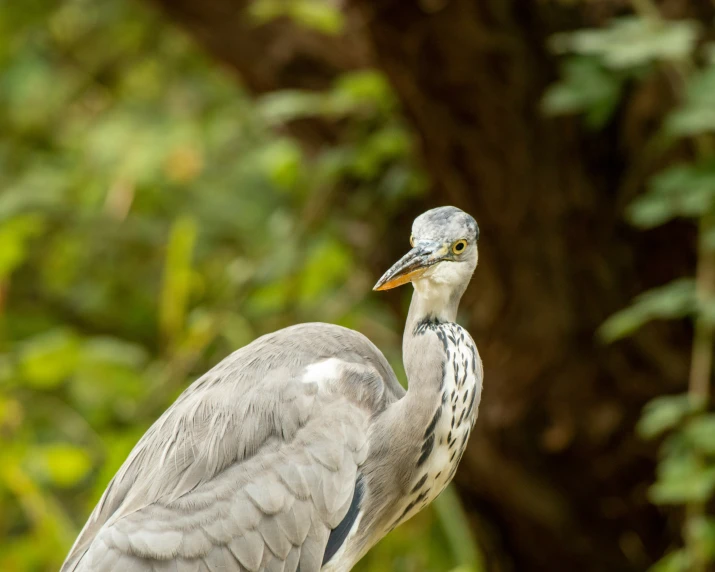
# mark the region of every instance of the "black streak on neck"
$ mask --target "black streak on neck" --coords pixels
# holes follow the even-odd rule
[[[413,331],[413,335],[424,335],[427,331],[436,329],[437,326],[442,323],[436,318],[434,316],[428,315],[417,323]]]
[[[445,352],[449,355],[449,342],[451,341],[453,345],[456,345],[456,341],[454,337],[445,332],[444,328],[438,327],[443,324],[448,323],[439,320],[433,316],[427,316],[417,323],[413,331],[413,336],[420,336],[429,331],[434,331],[442,344]]]

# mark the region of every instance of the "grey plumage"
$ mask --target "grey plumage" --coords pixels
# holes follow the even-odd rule
[[[364,335],[329,324],[302,324],[269,334],[240,349],[192,384],[143,436],[107,488],[68,556],[62,571],[161,570],[228,570],[347,571],[380,537],[429,503],[452,479],[475,418],[481,393],[482,365],[469,333],[454,323],[458,304],[476,265],[478,228],[473,218],[452,206],[429,211],[416,220],[413,229],[414,248],[379,281],[376,289],[389,288],[411,280],[415,288],[402,346],[410,390],[405,393],[381,352]]]

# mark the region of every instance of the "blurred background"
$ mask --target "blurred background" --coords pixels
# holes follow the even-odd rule
[[[485,385],[479,420],[454,484],[432,506],[385,538],[357,567],[363,571],[714,571],[715,416],[710,412],[715,302],[715,4],[706,1],[654,0],[30,0],[0,3],[0,571],[56,571],[107,483],[145,430],[191,381],[234,350],[264,333],[301,321],[329,321],[362,331],[383,350],[404,383],[399,346],[410,289],[374,294],[370,287],[407,248],[411,219],[429,207],[453,203],[473,214],[481,226],[480,265],[462,304],[460,320],[472,334],[484,359]]]

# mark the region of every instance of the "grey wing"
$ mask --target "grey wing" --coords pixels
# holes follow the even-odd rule
[[[319,571],[330,531],[338,525],[349,509],[359,469],[367,455],[367,424],[371,414],[394,399],[393,392],[383,386],[384,372],[370,360],[356,358],[355,351],[339,354],[329,343],[341,344],[343,331],[314,326],[310,332],[320,354],[316,360],[316,349],[291,348],[277,335],[243,353],[239,352],[190,387],[144,436],[108,487],[65,562],[62,571],[85,570],[294,570]],[[321,362],[321,355],[333,355],[340,367],[316,368],[322,379],[306,379],[307,366]]]
[[[363,436],[361,415],[344,402],[332,405],[334,413],[307,425],[290,444],[274,442],[265,446],[253,458],[230,468],[176,500],[156,502],[104,526],[98,533],[77,569],[97,571],[143,570],[210,571],[249,570],[316,571],[320,569],[330,530],[336,527],[345,516],[353,496],[359,466],[364,460],[367,449]]]

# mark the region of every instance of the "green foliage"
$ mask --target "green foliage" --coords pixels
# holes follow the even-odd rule
[[[711,61],[707,66],[695,72],[689,79],[684,100],[678,108],[671,113],[666,122],[666,127],[668,131],[677,136],[694,136],[715,131],[715,62]]]
[[[715,519],[708,517],[700,517],[695,519],[690,523],[688,532],[689,536],[692,540],[695,550],[703,555],[709,561],[715,560]]]
[[[39,446],[28,451],[27,465],[29,473],[34,474],[38,481],[64,488],[74,487],[81,482],[91,469],[91,459],[89,454],[85,449],[66,443],[54,443],[46,446]]]
[[[160,297],[159,318],[159,327],[166,340],[174,340],[185,328],[185,320],[188,307],[192,284],[192,257],[196,239],[197,229],[194,220],[188,217],[183,217],[176,220],[171,228],[166,249],[166,258],[164,270],[164,278]]]
[[[482,556],[471,535],[468,521],[455,490],[450,486],[434,501],[434,508],[440,521],[452,553],[456,556],[457,561],[463,564],[451,572],[480,572],[486,569]]]
[[[649,402],[644,409],[638,428],[639,433],[646,438],[653,438],[664,434],[668,435],[661,449],[661,458],[657,473],[657,479],[650,492],[651,500],[658,504],[676,504],[708,501],[715,491],[715,414],[705,412],[708,404],[689,395],[660,396]]]
[[[648,67],[659,62],[683,61],[691,56],[700,31],[697,22],[687,20],[667,21],[657,20],[636,16],[614,18],[604,28],[578,30],[573,32],[558,34],[551,38],[550,47],[557,54],[570,54],[562,65],[561,79],[546,91],[542,103],[545,112],[553,115],[582,113],[588,127],[596,129],[602,127],[611,117],[617,108],[621,98],[624,84],[628,79],[641,77]]]
[[[715,68],[712,45],[698,45],[700,33],[698,24],[687,20],[663,20],[652,2],[634,2],[637,15],[614,19],[601,29],[581,30],[553,37],[552,49],[569,57],[564,66],[563,79],[546,93],[543,104],[546,111],[553,114],[581,112],[592,127],[600,127],[609,119],[624,91],[621,87],[626,79],[638,81],[661,68],[684,87],[678,105],[665,118],[660,135],[670,143],[684,141],[696,149],[695,158],[668,168],[650,178],[647,191],[630,204],[627,215],[633,225],[643,228],[655,227],[676,218],[695,219],[698,223],[698,279],[683,278],[638,295],[631,305],[616,313],[603,323],[598,333],[606,341],[613,341],[630,335],[652,320],[692,319],[696,326],[689,394],[657,397],[645,406],[637,429],[644,438],[663,437],[656,481],[650,490],[651,502],[664,505],[686,505],[686,519],[683,528],[684,546],[665,555],[651,570],[658,572],[703,571],[711,568],[715,560],[715,524],[705,510],[715,494],[715,414],[709,412],[715,315],[715,159],[710,135],[715,129]]]
[[[687,551],[682,549],[671,552],[650,568],[650,572],[686,572],[691,569],[692,563],[692,559]]]
[[[549,87],[544,96],[542,103],[542,108],[546,113],[554,115],[562,114],[583,113],[587,127],[595,129],[602,127],[610,118],[619,104],[623,81],[615,75],[606,70],[594,57],[574,57],[567,60],[563,65],[561,71],[561,80]]]
[[[666,443],[670,445],[662,456],[658,466],[657,479],[650,491],[650,499],[657,504],[681,504],[707,501],[715,491],[715,466],[710,466],[704,463],[691,448],[682,443],[677,443],[672,440]]]
[[[610,317],[603,323],[599,330],[599,334],[605,341],[614,341],[630,335],[645,324],[653,320],[681,318],[695,314],[697,307],[694,279],[682,278],[667,284],[661,287],[652,289],[637,296],[631,305],[621,310]]]
[[[347,72],[338,78],[332,88],[325,92],[318,92],[295,90],[287,90],[269,93],[260,99],[257,107],[266,121],[272,124],[279,124],[298,119],[318,116],[333,119],[340,119],[351,116],[378,116],[385,120],[389,120],[396,110],[397,103],[389,85],[381,74],[373,70],[360,70],[352,72]]]
[[[286,17],[307,28],[329,35],[336,35],[343,31],[344,25],[343,15],[335,4],[326,0],[254,0],[250,7],[250,13],[258,23],[264,23],[280,17]]]
[[[676,217],[699,217],[711,211],[715,206],[715,161],[709,160],[701,163],[676,165],[663,171],[651,179],[649,191],[642,195],[631,204],[628,215],[633,224],[640,227],[648,228],[660,225]]]
[[[699,415],[691,420],[683,429],[684,438],[696,449],[700,452],[706,455],[715,455],[715,414]]]
[[[424,190],[424,178],[412,165],[412,139],[396,113],[396,101],[382,75],[368,70],[346,74],[326,93],[278,92],[253,101],[200,54],[187,38],[140,4],[118,0],[100,2],[35,0],[29,3],[0,3],[0,132],[0,546],[0,570],[56,570],[107,484],[145,430],[191,381],[232,351],[262,334],[297,322],[323,320],[356,328],[371,337],[399,367],[399,326],[369,292],[374,279],[365,262],[393,211]],[[476,559],[453,497],[450,520],[429,509],[392,533],[362,565],[362,570],[443,570],[458,565],[475,566]],[[251,5],[258,25],[281,14],[328,33],[337,33],[343,24],[338,9],[323,1],[284,2],[259,0]],[[341,145],[305,155],[296,141],[271,129],[306,116],[340,121]]]
[[[27,250],[28,242],[42,232],[43,222],[41,218],[30,214],[22,216],[18,216],[8,221],[0,227],[0,280],[8,277],[24,260],[27,254]]]
[[[431,507],[421,512],[389,534],[364,557],[356,567],[355,571],[376,572],[409,572],[415,570],[443,570],[453,572],[482,572],[485,568],[478,550],[469,532],[468,524],[456,493],[450,485],[434,502]],[[422,542],[425,530],[431,530],[430,542]]]
[[[598,29],[584,29],[569,33],[555,35],[551,41],[551,48],[557,53],[596,56],[606,67],[617,70],[627,70],[661,61],[681,61],[690,57],[698,37],[699,27],[697,22],[686,20],[663,21],[637,16],[628,16],[610,20],[606,27]]]
[[[668,395],[658,397],[652,400],[645,406],[637,428],[640,435],[646,439],[657,437],[667,431],[675,428],[688,416],[703,409],[705,404],[696,402],[690,395]]]

